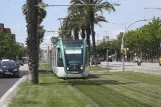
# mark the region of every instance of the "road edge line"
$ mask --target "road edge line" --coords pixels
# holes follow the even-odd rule
[[[18,93],[19,87],[18,86],[26,80],[27,76],[24,76],[18,80],[5,94],[0,98],[0,107],[8,107],[9,104],[14,96],[16,96],[17,91]]]

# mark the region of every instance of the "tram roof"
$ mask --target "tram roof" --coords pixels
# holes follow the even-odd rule
[[[74,39],[70,40],[65,40],[60,39],[51,49],[58,47],[57,48],[59,47],[58,43],[62,40],[63,44],[63,45],[68,44],[82,44],[83,42],[83,40],[72,40]]]
[[[74,44],[79,43],[77,44],[83,43],[83,40],[62,40],[63,44]]]

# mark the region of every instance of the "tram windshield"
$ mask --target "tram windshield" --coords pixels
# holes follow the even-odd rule
[[[65,53],[65,57],[67,65],[82,65],[83,63],[83,45],[81,44],[66,44],[64,47]]]

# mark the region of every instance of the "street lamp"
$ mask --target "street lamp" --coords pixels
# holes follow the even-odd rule
[[[122,46],[121,46],[123,50],[124,48],[124,37],[128,29],[134,24],[141,21],[149,21],[146,19],[142,20],[138,20],[132,23],[126,28],[124,34],[123,32],[122,42]],[[122,63],[123,61],[122,65],[123,63],[123,68],[122,68],[124,72],[125,70],[124,57],[125,59],[124,52],[122,56]]]

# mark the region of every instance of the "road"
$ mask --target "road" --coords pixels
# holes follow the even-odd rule
[[[15,84],[20,78],[6,77],[2,78],[0,78],[0,98]],[[27,72],[28,68],[27,64],[24,64],[24,66],[21,66],[20,69],[20,77],[25,76],[23,75],[27,75],[28,71]]]
[[[157,74],[161,75],[161,65],[160,67],[158,63],[142,63],[141,66],[139,66],[135,63],[133,63],[125,62],[125,71],[131,71],[140,72],[153,74]],[[113,69],[112,71],[114,72],[117,71],[122,71],[122,62],[109,62],[109,67]],[[98,66],[107,67],[107,62],[100,62],[102,63]]]

